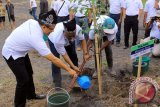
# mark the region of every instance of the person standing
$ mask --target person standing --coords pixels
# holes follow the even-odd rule
[[[34,0],[30,0],[30,8],[32,11],[32,15],[36,21],[37,19],[38,21],[38,16],[36,15],[37,5],[36,1]]]
[[[11,2],[10,0],[6,0],[7,4],[6,3],[6,8],[8,15],[8,17],[11,29],[13,30],[15,27],[15,21],[14,10],[14,6]]]
[[[0,30],[3,28],[5,28],[5,15],[6,11],[5,13],[5,8],[2,3],[2,0],[0,0]],[[3,24],[3,25],[2,26],[2,24]]]
[[[111,16],[112,20],[113,18],[116,23],[118,27],[118,31],[116,35],[116,46],[120,47],[118,46],[120,46],[120,42],[121,38],[120,39],[121,31],[121,25],[123,13],[123,6],[124,0],[109,0],[109,4],[110,8],[109,9],[109,16],[110,18]],[[112,42],[114,43],[114,39]]]
[[[138,25],[139,21],[138,19],[141,15],[141,14],[143,7],[142,0],[125,0],[124,5],[124,18],[125,16],[124,23],[124,39],[125,45],[124,49],[127,49],[129,46],[129,39],[130,31],[132,28],[133,35],[133,39],[132,46],[136,45],[137,43],[138,29]]]
[[[36,94],[33,79],[33,71],[29,56],[28,51],[34,49],[38,51],[40,55],[49,60],[57,66],[64,69],[65,70],[70,74],[76,76],[77,76],[77,72],[73,70],[67,66],[59,59],[53,55],[47,46],[44,40],[43,39],[43,35],[49,35],[54,29],[55,25],[57,22],[57,18],[55,13],[54,10],[52,10],[48,12],[41,15],[38,21],[31,19],[30,19],[26,21],[14,30],[5,41],[5,42],[2,49],[2,54],[5,60],[10,68],[14,74],[16,78],[17,83],[16,86],[14,103],[14,107],[26,107],[26,99],[30,100],[33,99],[44,99],[46,95],[40,95]]]
[[[151,18],[155,16],[158,8],[159,8],[159,6],[157,7],[156,3],[157,4],[158,4],[158,0],[148,0],[145,5],[144,11],[144,15],[143,24],[145,28],[145,38],[149,37],[150,35],[151,28],[149,28],[147,27]]]
[[[42,13],[48,12],[48,0],[40,0],[40,14],[44,14]]]
[[[70,8],[70,1],[68,0],[58,0],[54,2],[53,8],[56,12],[58,17],[57,21],[58,19],[58,22],[68,21],[69,20]]]
[[[76,24],[80,25],[81,27],[82,25],[82,29],[84,32],[85,39],[88,40],[88,33],[86,33],[86,29],[88,28],[88,24],[92,22],[91,9],[91,1],[89,0],[83,0],[80,2],[77,0],[73,1],[75,0],[73,0],[71,4],[72,8],[71,9],[71,15],[75,14],[73,15],[75,16],[69,16],[71,17],[75,17],[76,21]],[[76,41],[76,45],[77,51],[80,51],[81,49],[80,44],[80,42],[77,37]],[[87,12],[87,16],[86,14]]]
[[[82,30],[80,26],[78,25],[76,25],[76,23],[75,19],[72,19],[72,20],[61,22],[57,24],[54,30],[49,36],[49,42],[50,48],[52,52],[55,56],[59,58],[61,54],[64,59],[70,66],[72,68],[75,70],[79,70],[78,65],[78,60],[76,51],[75,46],[75,40],[73,40],[77,37],[81,41],[83,52],[83,56],[84,60],[86,60],[90,57],[89,56],[87,52],[87,48],[85,39],[83,33],[82,35]],[[55,87],[60,87],[62,86],[61,81],[62,80],[60,68],[52,64],[52,74],[53,80]]]

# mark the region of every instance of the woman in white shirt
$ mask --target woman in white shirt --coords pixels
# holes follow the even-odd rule
[[[26,99],[41,99],[45,98],[45,95],[38,95],[35,93],[35,89],[33,79],[33,72],[28,53],[29,50],[34,49],[38,51],[40,55],[41,55],[52,62],[57,66],[69,72],[69,74],[77,76],[76,71],[73,70],[67,66],[59,59],[53,55],[47,46],[44,40],[43,39],[43,35],[49,35],[52,31],[54,29],[55,25],[57,22],[57,18],[55,13],[54,10],[52,10],[48,12],[41,15],[37,23],[37,21],[30,19],[22,24],[14,30],[6,40],[3,47],[2,52],[3,57],[14,74],[16,78],[17,82],[15,94],[14,107],[25,107],[26,101]]]

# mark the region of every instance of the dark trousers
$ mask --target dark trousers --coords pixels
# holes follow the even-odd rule
[[[112,52],[111,44],[109,44],[106,48],[105,46],[105,51],[106,59],[108,66],[109,69],[112,69],[113,65],[113,61]],[[103,42],[107,41],[108,40],[106,36],[103,37]],[[96,55],[95,58],[95,66],[97,69],[97,64]],[[101,45],[101,44],[100,43],[100,45]]]
[[[125,20],[124,21],[124,34],[125,38],[124,36],[125,41],[124,39],[125,45],[127,47],[129,47],[129,37],[130,31],[132,28],[133,34],[133,40],[132,45],[136,45],[138,32],[138,15],[134,15],[136,16],[126,16]]]
[[[151,28],[145,28],[145,38],[149,37],[150,36]]]
[[[105,46],[105,51],[106,59],[108,64],[108,68],[112,68],[113,66],[113,60],[112,51],[111,44],[109,44],[106,48]],[[105,35],[103,38],[103,42],[104,42],[108,39],[107,38]]]
[[[78,66],[78,59],[77,54],[75,48],[75,40],[74,42],[70,42],[70,45],[65,47],[67,53],[69,57],[75,66]],[[61,82],[62,80],[60,68],[53,64],[52,65],[52,74],[53,80],[55,87],[61,87]],[[49,40],[49,44],[51,51],[56,57],[60,58],[60,55],[55,48],[54,44]]]
[[[69,15],[67,16],[62,16],[64,17],[57,16],[57,22],[60,23],[58,22],[68,21],[69,19]]]
[[[30,60],[28,54],[24,57],[21,57],[15,60],[14,60],[11,56],[8,60],[4,58],[10,68],[14,74],[16,78],[17,83],[15,93],[15,100],[14,98],[15,107],[25,107],[26,99],[27,98],[31,98],[35,96],[35,89],[32,74],[33,76],[33,72]]]
[[[118,27],[118,31],[116,35],[116,42],[119,43],[120,43],[121,37],[120,39],[121,29],[121,25],[118,25],[119,20],[120,18],[120,14],[114,14],[110,13],[109,15],[113,20],[114,18],[114,20],[116,23]]]
[[[37,7],[33,7],[32,10],[32,15],[36,21],[37,19],[38,21],[38,16],[36,14]]]

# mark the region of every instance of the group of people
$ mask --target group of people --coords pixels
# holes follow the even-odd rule
[[[11,2],[10,0],[6,0],[6,5],[4,6],[2,2],[2,0],[0,0],[0,30],[5,29],[5,21],[6,11],[7,11],[9,23],[10,24],[10,28],[13,29],[15,28],[15,21],[14,10],[14,6]]]
[[[61,68],[68,72],[71,76],[76,76],[80,70],[78,67],[78,59],[76,51],[77,47],[83,49],[83,60],[86,61],[90,58],[89,49],[94,42],[95,28],[94,24],[92,21],[91,2],[88,0],[83,0],[79,3],[77,0],[74,4],[67,0],[58,0],[54,2],[50,11],[47,10],[47,9],[39,14],[38,18],[33,11],[33,15],[35,20],[31,19],[27,20],[13,31],[6,40],[2,49],[2,54],[5,60],[10,68],[14,74],[17,82],[14,103],[16,107],[25,107],[26,99],[41,99],[45,98],[45,95],[40,95],[36,94],[33,79],[33,72],[31,64],[28,53],[29,50],[33,49],[37,50],[39,54],[52,62],[52,72],[53,82],[56,87],[62,87],[62,80],[60,68]],[[120,46],[120,35],[121,23],[124,15],[125,16],[124,23],[124,29],[125,45],[124,49],[129,48],[129,35],[131,28],[133,32],[133,41],[132,45],[137,45],[138,25],[138,20],[139,14],[143,8],[142,1],[138,0],[130,1],[132,0],[109,0],[108,2],[110,6],[109,13],[108,17],[104,11],[102,11],[100,16],[97,19],[96,24],[99,25],[102,30],[98,30],[102,33],[103,42],[100,51],[105,50],[106,58],[108,64],[108,68],[107,73],[112,74],[113,63],[112,50],[111,46],[114,42],[114,39],[116,39],[116,46]],[[159,31],[160,25],[160,17],[156,13],[152,16],[149,14],[149,10],[153,10],[154,8],[156,12],[159,7],[157,0],[148,0],[146,4],[145,8],[145,17],[153,17],[147,19],[152,19],[146,24],[145,22],[144,24],[147,30],[151,29],[150,36],[160,39]],[[32,11],[37,8],[35,5],[34,0],[30,0]],[[69,66],[65,64],[59,59],[61,55]],[[82,32],[88,27],[90,28],[89,32]],[[153,2],[152,4],[152,8],[149,6],[147,9],[147,4],[151,5],[149,2]],[[47,39],[50,49],[48,47],[46,43]],[[49,37],[45,40],[44,41],[44,37]]]

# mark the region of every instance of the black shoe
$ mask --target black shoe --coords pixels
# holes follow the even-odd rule
[[[122,49],[127,49],[129,47],[127,46],[126,46]]]
[[[36,95],[32,97],[29,97],[26,99],[30,100],[35,99],[39,100],[40,99],[45,99],[46,97],[46,95],[42,94],[38,95],[37,93]]]

